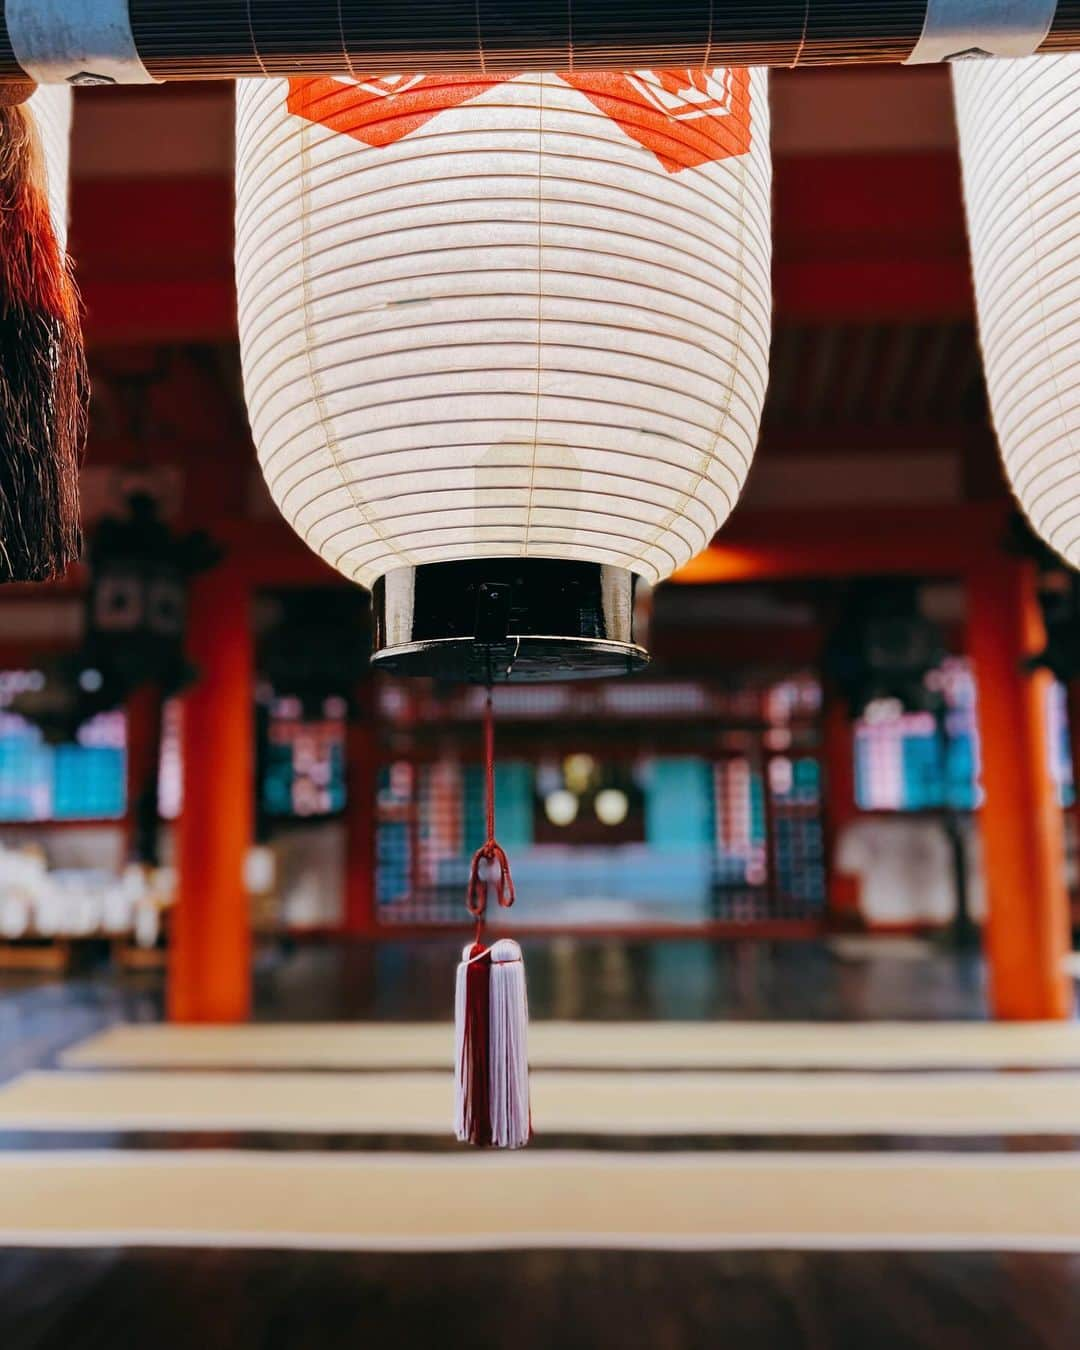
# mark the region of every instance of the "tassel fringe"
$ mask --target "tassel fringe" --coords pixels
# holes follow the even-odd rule
[[[525,974],[520,945],[506,938],[485,949],[479,942],[465,948],[457,972],[455,1009],[456,1047],[456,1135],[460,1141],[483,1147],[518,1148],[528,1143],[532,1135],[529,1096],[527,1034],[528,1013]]]
[[[30,111],[25,105],[0,106],[0,581],[40,581],[59,575],[81,552],[77,479],[86,431],[87,380],[76,289],[50,220],[44,158]]]
[[[483,1147],[492,1144],[489,1102],[489,999],[490,955],[479,942],[465,948],[457,972],[455,1009],[456,1045],[456,1131],[458,1140]]]
[[[464,949],[457,972],[455,1005],[456,1075],[455,1120],[457,1139],[481,1147],[518,1148],[528,1143],[532,1135],[529,1099],[527,1035],[528,1012],[525,973],[521,950],[516,942],[504,938],[486,949],[481,943],[489,892],[493,892],[501,908],[513,906],[515,894],[508,861],[495,836],[494,728],[491,688],[485,703],[484,746],[487,839],[472,859],[466,904],[477,925],[474,943]]]
[[[517,942],[504,939],[494,943],[489,952],[491,967],[489,993],[489,1097],[492,1144],[497,1147],[514,1149],[525,1145],[531,1137],[527,1044],[528,1012],[526,982],[521,949]]]

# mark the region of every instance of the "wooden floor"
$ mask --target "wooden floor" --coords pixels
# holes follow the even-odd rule
[[[1080,1344],[1080,1257],[1027,1254],[546,1252],[488,1254],[483,1256],[165,1250],[21,1251],[0,1256],[0,1321],[4,1350],[357,1350],[368,1346],[402,1350],[810,1350],[1060,1350]]]
[[[1080,1256],[1034,1251],[837,1250],[715,1251],[569,1249],[456,1252],[385,1252],[226,1249],[195,1244],[178,1247],[12,1247],[0,1250],[0,1349],[11,1350],[354,1350],[361,1346],[486,1350],[609,1350],[742,1350],[1073,1350],[1080,1345]],[[572,942],[556,939],[529,943],[530,1002],[535,1017],[569,1020],[970,1020],[985,1016],[980,962],[936,951],[841,960],[822,945]],[[456,942],[428,942],[264,952],[256,980],[257,1017],[266,1022],[443,1020],[446,1016]],[[544,1142],[541,1155],[614,1156],[622,1150],[748,1155],[778,1150],[809,1163],[847,1152],[920,1158],[928,1147],[984,1159],[1080,1152],[1080,1130],[1008,1137],[977,1127],[947,1139],[890,1132],[801,1135],[789,1119],[764,1136],[717,1128],[694,1134],[561,1134]],[[159,1020],[162,988],[154,975],[131,977],[122,984],[92,973],[65,986],[33,976],[0,978],[0,1082],[43,1068],[63,1075],[62,1051],[112,1024]],[[26,1164],[78,1150],[91,1167],[97,1151],[136,1158],[164,1148],[193,1161],[215,1148],[263,1155],[307,1152],[430,1157],[453,1149],[444,1136],[281,1130],[269,1122],[242,1130],[8,1129],[0,1133],[0,1154],[23,1153]],[[499,1193],[513,1229],[513,1176]]]
[[[851,960],[838,957],[827,944],[811,942],[718,942],[670,940],[655,942],[544,937],[527,940],[529,999],[533,1016],[574,1021],[731,1019],[769,1021],[967,1019],[985,1017],[983,968],[977,956],[956,954],[945,947],[929,946],[923,959],[911,960],[908,943],[882,943],[878,960]],[[288,956],[266,954],[255,984],[259,1020],[295,1022],[365,1019],[404,1021],[446,1018],[453,970],[461,951],[461,939],[301,948]]]
[[[529,998],[532,1017],[572,1020],[749,1020],[762,1021],[967,1020],[985,1017],[984,972],[979,958],[932,947],[923,961],[891,956],[887,941],[876,959],[855,961],[837,958],[824,943],[664,941],[541,938],[528,941]],[[263,1022],[384,1021],[444,1020],[451,1004],[453,975],[461,940],[437,940],[264,947],[255,968],[255,1017]],[[53,1061],[64,1048],[116,1022],[157,1022],[164,1006],[162,977],[152,972],[130,973],[116,980],[99,968],[64,982],[42,975],[0,973],[0,1080]]]

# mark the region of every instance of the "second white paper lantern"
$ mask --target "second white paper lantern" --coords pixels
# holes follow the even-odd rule
[[[1001,61],[961,60],[952,67],[983,363],[994,422],[1009,482],[1034,530],[1073,566],[1080,566],[1080,229],[1080,54]]]

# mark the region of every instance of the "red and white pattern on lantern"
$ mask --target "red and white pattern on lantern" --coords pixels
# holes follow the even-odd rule
[[[287,108],[293,114],[376,147],[387,146],[410,134],[441,112],[470,100],[514,76],[508,75],[495,77],[407,75],[390,74],[385,76],[356,78],[324,77],[290,79]]]
[[[743,68],[718,68],[711,71],[680,69],[634,72],[563,73],[560,78],[587,97],[601,111],[615,121],[626,134],[653,153],[669,173],[748,153],[751,143],[749,71]]]
[[[718,68],[711,71],[675,69],[653,71],[562,73],[558,78],[577,91],[656,158],[671,173],[747,153],[751,144],[749,71],[741,68]],[[376,147],[387,146],[409,135],[441,112],[469,101],[518,76],[512,73],[497,76],[388,74],[380,76],[295,78],[289,81],[288,112]]]
[[[690,119],[713,115],[730,115],[730,69],[724,68],[718,71],[686,70],[664,70],[626,73],[625,80],[659,110],[676,119]]]

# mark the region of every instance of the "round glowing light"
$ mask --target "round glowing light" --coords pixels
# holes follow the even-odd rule
[[[161,930],[161,921],[159,909],[155,903],[145,901],[136,905],[134,917],[134,933],[136,945],[145,950],[156,946]]]
[[[28,931],[30,924],[30,900],[25,895],[14,893],[3,896],[0,900],[0,933],[4,938],[13,940],[23,937]]]
[[[581,794],[586,791],[596,768],[595,760],[589,754],[577,753],[566,757],[563,763],[563,775],[568,788],[573,792]]]
[[[785,756],[770,759],[768,769],[769,783],[772,791],[779,795],[786,795],[791,792],[794,782],[794,771],[791,759]]]
[[[78,679],[79,686],[86,692],[91,693],[100,691],[104,683],[104,678],[102,672],[94,668],[87,668],[80,672]]]
[[[544,801],[545,814],[550,823],[558,827],[565,827],[570,825],[577,816],[579,808],[579,800],[572,792],[565,789],[559,789],[548,794]]]
[[[276,857],[272,848],[266,845],[256,845],[249,849],[245,858],[244,871],[245,886],[250,895],[263,896],[271,894],[276,882]]]
[[[625,792],[616,788],[608,788],[599,792],[595,798],[594,807],[597,818],[606,826],[617,826],[625,820],[629,811],[629,800]]]
[[[891,697],[883,697],[873,699],[867,703],[862,715],[863,721],[868,724],[882,724],[894,722],[901,718],[904,712],[903,704],[899,699]]]

